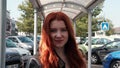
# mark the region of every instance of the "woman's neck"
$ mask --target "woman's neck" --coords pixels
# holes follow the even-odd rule
[[[60,57],[65,55],[64,50],[64,48],[55,48],[55,50],[58,55],[59,57],[60,55]]]
[[[55,48],[55,50],[60,59],[65,63],[65,68],[70,68],[69,63],[65,54],[64,49],[65,48]]]

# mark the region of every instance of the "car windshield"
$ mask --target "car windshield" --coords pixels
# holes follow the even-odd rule
[[[32,42],[32,41],[30,38],[26,37],[18,37],[18,38],[21,42],[26,43]]]
[[[99,38],[92,38],[91,40],[91,44],[94,45],[95,45],[98,39]],[[87,41],[86,40],[85,44],[88,45],[88,38]]]
[[[40,36],[37,36],[37,39],[40,40]]]
[[[112,42],[106,45],[107,48],[113,48],[117,46],[119,46],[120,48],[120,41],[115,41],[113,42]]]
[[[10,48],[13,47],[17,47],[15,43],[11,40],[10,39],[6,39],[6,47]]]
[[[96,43],[99,38],[92,38],[92,44],[96,44]]]
[[[32,36],[25,36],[31,39],[33,42],[34,38],[33,36]]]

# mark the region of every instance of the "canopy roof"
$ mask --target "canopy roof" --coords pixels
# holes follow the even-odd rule
[[[70,18],[74,20],[75,19],[79,17],[85,13],[88,13],[86,12],[90,9],[96,8],[94,7],[96,6],[104,0],[30,0],[30,1],[34,7],[35,8],[37,8],[39,12],[39,15],[44,18],[45,16],[51,12],[61,11],[68,15]]]

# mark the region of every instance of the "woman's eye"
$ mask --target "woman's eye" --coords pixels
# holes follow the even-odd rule
[[[68,30],[64,28],[61,29],[50,29],[50,32],[54,33],[58,31],[65,32]]]
[[[56,30],[55,29],[51,29],[50,32],[56,32]]]
[[[61,31],[65,32],[66,31],[68,30],[66,29],[61,29]]]

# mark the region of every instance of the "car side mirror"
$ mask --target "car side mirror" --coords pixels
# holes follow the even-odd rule
[[[104,48],[105,50],[109,50],[105,47]]]

